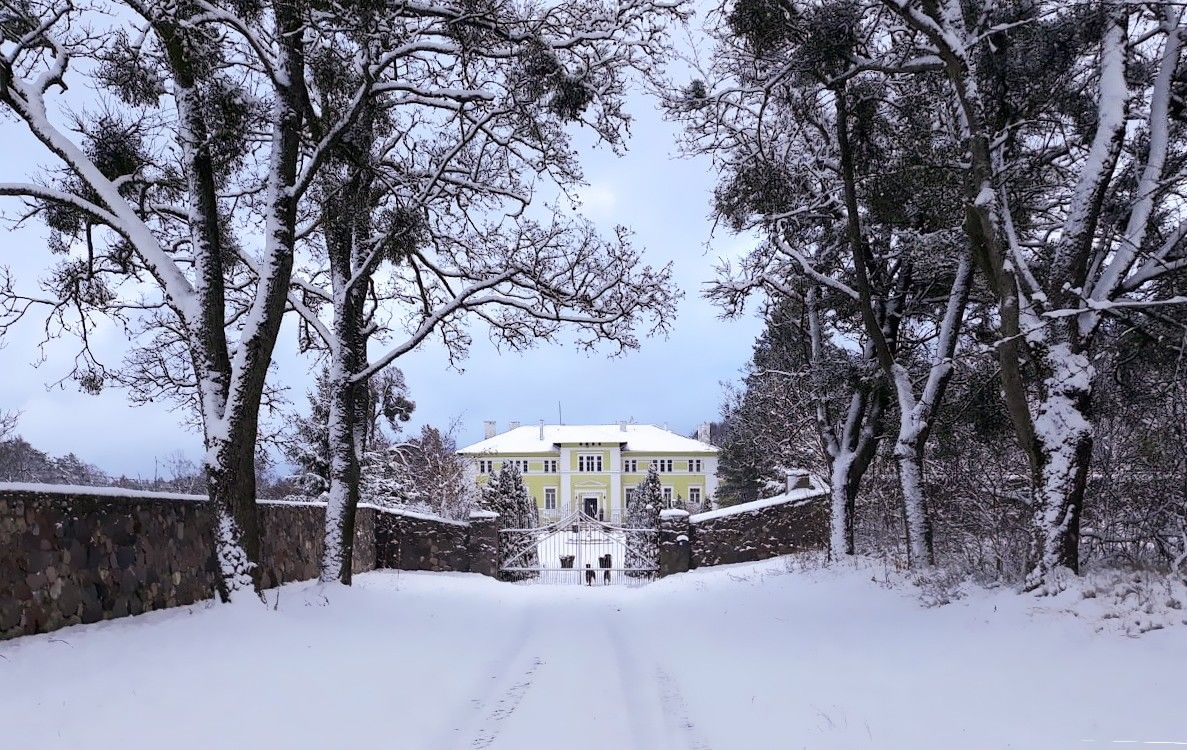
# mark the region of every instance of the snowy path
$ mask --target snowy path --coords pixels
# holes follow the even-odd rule
[[[468,750],[472,748],[513,749],[537,746],[544,725],[555,727],[558,740],[568,732],[579,733],[578,746],[595,748],[647,748],[651,750],[709,750],[697,736],[678,688],[652,656],[631,646],[639,631],[631,617],[608,601],[615,593],[603,590],[607,596],[566,596],[570,591],[558,591],[552,600],[534,599],[527,609],[528,624],[503,649],[506,656],[493,662],[466,691],[473,709],[461,712],[460,720],[435,747],[441,750]]]
[[[279,608],[206,606],[167,611],[0,643],[0,749],[107,748],[311,748],[398,748],[404,750],[846,750],[853,748],[1056,750],[1100,746],[1187,743],[1187,626],[1129,638],[1059,610],[1068,603],[986,591],[944,608],[923,609],[910,594],[872,583],[870,570],[787,573],[781,561],[688,573],[641,588],[507,585],[470,575],[372,573],[359,576],[353,590],[333,589],[329,607],[309,602],[305,583],[282,588]]]

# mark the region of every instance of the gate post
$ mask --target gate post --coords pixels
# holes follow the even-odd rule
[[[499,539],[498,514],[490,511],[474,510],[470,512],[467,540],[467,550],[469,558],[469,571],[497,578],[499,571]]]
[[[687,510],[677,509],[665,509],[660,512],[659,545],[659,577],[688,571],[691,566],[690,519]]]

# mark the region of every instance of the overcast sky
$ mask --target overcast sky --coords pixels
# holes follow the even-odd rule
[[[720,230],[715,238],[708,215],[713,181],[707,161],[677,158],[674,125],[664,121],[649,98],[632,98],[635,122],[628,152],[620,158],[604,148],[580,147],[588,186],[582,189],[584,214],[606,230],[619,223],[631,228],[651,265],[673,261],[675,282],[686,293],[668,339],[644,339],[641,350],[618,358],[582,354],[569,345],[544,345],[523,354],[496,351],[479,329],[463,372],[451,371],[441,348],[431,342],[399,361],[417,408],[410,430],[427,423],[445,426],[457,421],[460,445],[481,439],[483,420],[497,420],[501,432],[511,422],[557,421],[559,401],[565,423],[607,423],[625,419],[665,426],[685,434],[718,415],[722,380],[733,380],[748,357],[760,324],[753,315],[730,321],[719,320],[717,310],[700,295],[719,256],[736,257],[749,242]],[[72,452],[112,473],[152,476],[154,460],[179,451],[195,459],[201,455],[200,436],[181,427],[179,417],[160,405],[132,407],[123,392],[113,389],[96,396],[80,393],[71,382],[52,387],[68,370],[77,345],[70,340],[50,344],[40,365],[41,320],[31,317],[9,336],[0,352],[0,409],[21,411],[19,432],[37,447],[53,454]],[[34,289],[50,260],[41,226],[28,226],[12,232],[7,221],[0,229],[0,265],[9,266],[21,289]],[[25,177],[50,160],[20,126],[6,118],[0,121],[0,182]],[[295,327],[288,324],[275,353],[275,382],[288,386],[293,408],[305,410],[305,394],[312,380],[311,361],[296,354]],[[95,347],[115,366],[126,343],[122,331],[113,327],[99,331]],[[1,199],[0,207],[7,216],[20,207],[10,199]]]

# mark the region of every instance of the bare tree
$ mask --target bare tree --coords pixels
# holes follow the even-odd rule
[[[180,396],[200,417],[206,446],[206,485],[218,518],[217,548],[224,598],[250,586],[259,548],[254,485],[258,421],[271,355],[290,291],[294,246],[305,227],[298,227],[298,209],[344,131],[355,121],[377,78],[400,57],[373,44],[360,49],[359,66],[364,72],[346,107],[326,118],[308,95],[307,41],[334,18],[312,3],[174,3],[131,0],[80,7],[55,0],[6,0],[2,5],[3,44],[0,48],[0,102],[41,144],[58,169],[39,181],[0,183],[0,195],[23,197],[54,232],[51,247],[68,257],[55,269],[47,294],[23,294],[8,282],[2,292],[5,329],[34,309],[44,309],[49,326],[81,336],[83,345],[75,375],[81,386],[94,391],[109,380],[128,383],[150,398]],[[126,326],[145,343],[124,369],[105,368],[91,351],[88,336],[103,314]],[[76,117],[67,98],[68,82],[109,92],[94,111]],[[322,126],[313,139],[306,127],[315,120]]]
[[[16,428],[20,416],[19,412],[9,411],[0,411],[0,442],[5,441],[16,435]]]
[[[607,9],[595,3],[573,3],[544,9],[493,1],[478,14],[466,3],[384,9],[323,44],[326,66],[340,74],[314,91],[328,113],[342,104],[341,81],[363,76],[352,65],[356,48],[368,29],[385,28],[404,42],[391,74],[376,81],[376,92],[328,160],[331,165],[319,183],[322,206],[307,263],[294,279],[289,304],[301,315],[306,344],[325,353],[329,372],[330,481],[323,580],[349,583],[361,457],[367,449],[360,406],[368,380],[436,334],[454,359],[463,357],[470,343],[468,322],[482,323],[497,342],[516,350],[554,339],[564,330],[576,331],[579,346],[590,348],[603,341],[624,350],[637,346],[636,328],[643,323],[652,332],[666,330],[675,300],[669,269],[646,266],[623,228],[607,239],[555,207],[533,207],[542,180],[568,189],[581,178],[564,126],[579,121],[615,148],[622,142],[628,121],[621,109],[627,74],[661,54],[664,22],[681,14],[671,5],[642,0]]]
[[[1162,306],[1187,302],[1160,282],[1186,269],[1183,157],[1174,144],[1183,129],[1177,103],[1183,35],[1182,7],[1175,3],[1072,5],[1047,1],[1009,8],[985,1],[969,5],[953,0],[883,0],[912,38],[915,53],[940,62],[967,167],[964,171],[966,228],[978,261],[997,298],[1000,314],[998,352],[1007,407],[1019,442],[1029,457],[1034,484],[1035,532],[1031,589],[1057,589],[1059,570],[1079,570],[1079,525],[1093,444],[1092,394],[1097,371],[1092,362],[1102,321],[1115,318],[1139,326],[1158,316]],[[1041,75],[1017,76],[1021,64]]]

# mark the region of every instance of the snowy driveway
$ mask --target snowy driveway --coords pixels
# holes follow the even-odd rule
[[[0,748],[396,748],[400,750],[756,750],[768,748],[1038,749],[1116,746],[1112,741],[1187,742],[1187,627],[1127,638],[1067,614],[1037,611],[1035,600],[1008,593],[984,594],[939,609],[924,609],[908,594],[871,583],[871,571],[787,573],[779,561],[683,574],[642,588],[508,585],[469,575],[379,572],[359,576],[354,590],[334,590],[330,606],[307,604],[308,584],[285,587],[277,610],[248,606],[180,609],[0,643]]]

